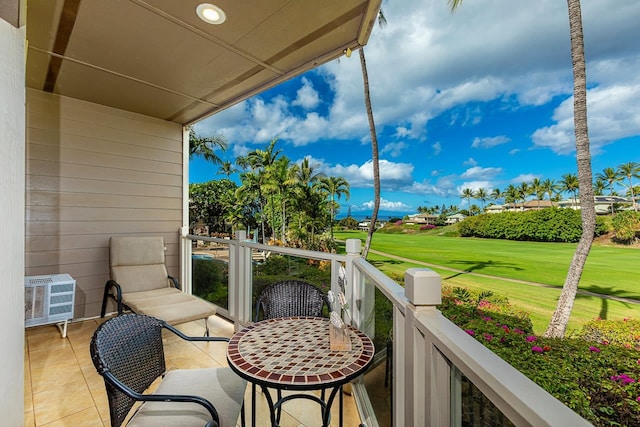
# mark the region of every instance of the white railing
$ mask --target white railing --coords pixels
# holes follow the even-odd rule
[[[503,414],[517,426],[586,426],[590,424],[555,398],[444,317],[436,307],[441,303],[440,277],[429,269],[409,269],[405,274],[405,289],[360,257],[360,241],[356,239],[346,240],[347,255],[340,255],[258,244],[246,240],[244,232],[239,232],[235,241],[182,234],[182,283],[191,284],[191,248],[193,239],[229,245],[229,311],[227,315],[238,328],[251,322],[251,249],[331,262],[331,289],[339,291],[338,274],[341,265],[345,265],[347,282],[346,292],[355,325],[373,337],[376,324],[372,322],[374,290],[378,289],[393,305],[393,326],[392,389],[393,425],[410,427],[425,426],[461,426],[459,375],[464,375]],[[363,423],[370,427],[378,425],[363,381],[354,381],[353,389]]]

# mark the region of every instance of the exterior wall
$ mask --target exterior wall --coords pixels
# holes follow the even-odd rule
[[[163,236],[167,247],[167,266],[171,275],[180,277],[178,231],[182,225],[183,189],[183,133],[181,125],[49,93],[27,89],[26,213],[26,275],[69,273],[77,282],[74,318],[99,316],[104,286],[109,277],[108,252],[109,237],[116,235],[134,235]]]
[[[3,347],[0,368],[0,377],[2,381],[0,388],[0,411],[2,418],[0,424],[8,426],[24,426],[24,244],[24,195],[25,111],[24,107],[25,99],[24,83],[25,79],[25,29],[14,26],[0,18],[0,145],[2,152],[0,156],[0,233],[3,238],[3,243],[0,247],[0,277],[2,277],[2,297],[0,301],[0,341]]]

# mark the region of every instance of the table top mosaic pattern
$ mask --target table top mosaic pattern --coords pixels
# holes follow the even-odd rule
[[[352,351],[331,351],[329,345],[329,320],[322,318],[300,317],[287,317],[265,320],[251,325],[234,335],[230,340],[227,351],[229,364],[240,374],[255,382],[283,388],[323,388],[345,383],[363,372],[372,361],[374,353],[373,342],[363,333],[351,327],[348,331],[352,346]]]

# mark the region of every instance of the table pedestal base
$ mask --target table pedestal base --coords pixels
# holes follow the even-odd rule
[[[282,397],[282,390],[277,389],[277,400],[274,402],[270,392],[267,387],[262,386],[263,393],[268,403],[270,414],[271,427],[279,427],[281,415],[282,407],[285,402],[296,399],[305,399],[313,401],[320,405],[322,421],[322,427],[329,427],[331,419],[331,408],[337,393],[340,393],[339,398],[339,427],[343,426],[343,403],[342,385],[331,388],[328,401],[324,401],[326,389],[322,389],[320,398],[314,395],[310,394],[297,393]],[[252,383],[252,425],[256,427],[256,385]]]

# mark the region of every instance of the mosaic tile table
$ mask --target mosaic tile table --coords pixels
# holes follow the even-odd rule
[[[374,354],[373,342],[362,332],[349,326],[348,333],[353,348],[348,351],[331,351],[329,345],[329,320],[324,318],[302,317],[287,317],[266,320],[253,324],[234,334],[228,345],[227,356],[230,367],[242,377],[254,384],[262,387],[269,404],[272,426],[278,426],[281,405],[289,400],[301,398],[315,401],[322,406],[323,426],[328,426],[330,419],[330,409],[336,395],[343,385],[363,373],[371,364]],[[281,397],[280,390],[323,390],[322,398],[307,394],[294,394]],[[278,400],[274,403],[267,388],[278,389]],[[342,425],[342,393],[340,393],[340,425]],[[252,402],[252,421],[255,426],[255,404]],[[324,390],[331,390],[328,400],[324,400]]]

